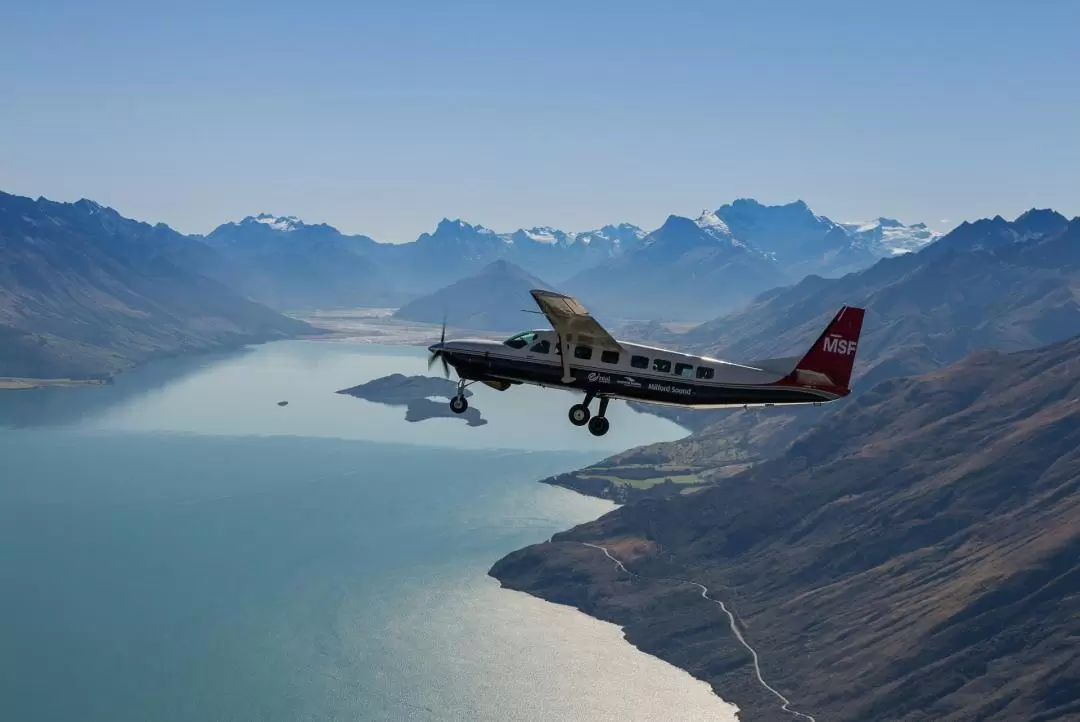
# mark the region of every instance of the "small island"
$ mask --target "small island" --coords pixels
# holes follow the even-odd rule
[[[422,376],[408,376],[396,373],[350,388],[341,390],[337,393],[391,406],[406,406],[406,421],[417,422],[433,418],[460,418],[470,426],[481,426],[487,424],[479,410],[471,406],[463,414],[456,414],[450,410],[448,400],[457,393],[457,383],[445,378]],[[471,398],[473,392],[466,390],[463,395]],[[446,401],[435,401],[431,397],[441,398]]]

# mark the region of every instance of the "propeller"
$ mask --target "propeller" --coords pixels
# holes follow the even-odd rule
[[[430,371],[436,360],[441,360],[444,374],[445,378],[450,378],[450,369],[443,350],[445,344],[446,326],[446,319],[444,315],[439,345],[432,351],[428,361],[428,370]]]

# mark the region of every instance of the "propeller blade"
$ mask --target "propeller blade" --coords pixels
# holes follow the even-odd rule
[[[440,355],[438,352],[433,352],[435,353],[430,354],[428,359],[427,366],[428,370],[430,371],[436,360]]]
[[[442,326],[440,341],[440,345],[445,344],[446,328],[446,315],[444,312],[444,316]]]
[[[450,377],[450,371],[448,362],[443,354],[439,354],[440,359],[442,363],[444,375],[448,380]]]

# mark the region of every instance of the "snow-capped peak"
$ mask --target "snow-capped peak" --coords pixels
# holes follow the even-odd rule
[[[534,242],[550,245],[555,245],[566,239],[567,234],[550,227],[536,227],[528,229],[522,229],[521,232],[525,237]]]
[[[839,224],[852,238],[880,256],[894,256],[916,251],[934,241],[941,235],[928,229],[925,224],[919,223],[907,226],[896,220],[882,217],[871,221],[848,222]]]
[[[714,211],[706,209],[702,211],[702,214],[696,219],[695,223],[702,228],[714,229],[728,235],[732,234],[726,223]]]
[[[252,222],[266,225],[275,230],[282,231],[293,231],[303,226],[303,222],[294,216],[290,216],[278,217],[268,213],[260,213],[260,214],[243,219],[242,223],[248,223]]]

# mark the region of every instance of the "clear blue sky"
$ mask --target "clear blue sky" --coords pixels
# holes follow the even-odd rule
[[[1080,215],[1080,2],[967,1],[833,2],[746,0],[739,2],[426,2],[244,3],[0,0],[0,190],[61,200],[90,197],[130,215],[196,233],[258,211],[288,214],[389,240],[409,240],[449,215],[503,230],[543,223],[578,230],[623,220],[654,228],[671,212],[689,216],[742,195],[780,203],[799,198],[838,221],[887,216],[935,224],[1049,206]]]

